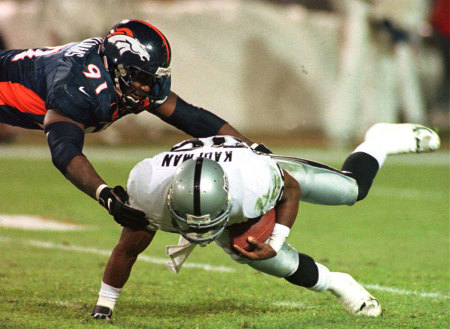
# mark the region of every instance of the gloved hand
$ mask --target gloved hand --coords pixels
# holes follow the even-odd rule
[[[269,149],[262,143],[258,144],[257,143],[253,143],[251,146],[251,149],[258,152],[268,154],[273,154],[273,152]]]
[[[145,217],[145,213],[129,206],[128,204],[129,196],[123,187],[119,186],[114,187],[113,189],[105,185],[98,195],[99,203],[106,208],[113,217],[116,222],[125,227],[129,227],[136,230],[143,229],[150,223]]]

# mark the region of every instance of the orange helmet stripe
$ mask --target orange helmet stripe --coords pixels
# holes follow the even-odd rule
[[[130,29],[126,28],[118,28],[114,30],[109,34],[106,36],[109,37],[115,35],[127,35],[131,37],[135,36],[134,35],[132,31]]]

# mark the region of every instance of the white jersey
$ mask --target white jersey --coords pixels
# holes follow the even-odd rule
[[[159,229],[169,232],[176,232],[167,207],[167,196],[173,175],[178,166],[185,160],[200,157],[208,158],[217,161],[222,167],[228,178],[229,184],[229,194],[232,205],[229,225],[245,221],[249,218],[259,217],[274,207],[281,196],[284,184],[282,172],[276,162],[266,155],[255,152],[246,144],[229,136],[218,136],[185,141],[175,145],[171,152],[165,152],[139,162],[130,173],[127,186],[131,206],[144,211],[152,229]]]

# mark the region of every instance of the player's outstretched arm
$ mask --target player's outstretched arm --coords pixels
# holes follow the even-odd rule
[[[224,120],[216,115],[202,108],[194,106],[186,102],[173,92],[170,93],[166,102],[157,108],[148,112],[154,114],[164,121],[194,137],[208,137],[216,135],[229,135],[239,138],[250,146],[254,145],[255,149],[264,153],[272,153],[266,148],[257,148],[260,144],[253,143],[253,142]]]
[[[44,122],[44,127],[52,157],[52,161],[56,168],[74,185],[82,191],[98,201],[102,204],[120,225],[137,229],[145,227],[148,223],[144,213],[128,206],[128,196],[125,190],[117,187],[113,189],[109,188],[95,170],[82,151],[84,143],[84,125],[73,120],[65,116],[56,109],[48,109]]]
[[[82,151],[84,143],[84,125],[69,118],[56,109],[49,109],[44,120],[44,127],[52,157],[52,161],[56,168],[70,181],[79,189],[95,199],[98,186],[105,183],[97,173],[87,158],[83,155]]]

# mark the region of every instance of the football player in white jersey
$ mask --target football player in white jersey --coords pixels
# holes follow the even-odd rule
[[[91,315],[95,318],[111,320],[112,311],[123,287],[139,254],[147,248],[158,230],[180,234],[179,246],[167,246],[167,253],[170,258],[169,268],[176,273],[197,244],[205,245],[213,241],[235,260],[248,265],[262,272],[285,279],[291,283],[317,292],[330,291],[341,303],[348,312],[356,315],[377,316],[381,314],[381,303],[348,274],[331,271],[323,265],[315,262],[310,256],[298,252],[285,241],[297,216],[299,201],[330,205],[353,204],[366,196],[376,174],[389,154],[435,151],[440,147],[439,136],[427,127],[413,124],[377,124],[368,131],[365,139],[345,161],[341,171],[311,161],[257,152],[240,140],[230,136],[218,136],[184,141],[174,146],[170,152],[165,152],[144,160],[137,164],[130,173],[127,186],[130,205],[143,211],[150,223],[147,230],[135,230],[125,227],[106,267],[97,303]],[[231,248],[228,228],[233,225],[262,215],[275,208],[276,223],[271,236],[263,243],[249,238],[249,242],[255,247],[253,251],[247,251],[235,246]]]

